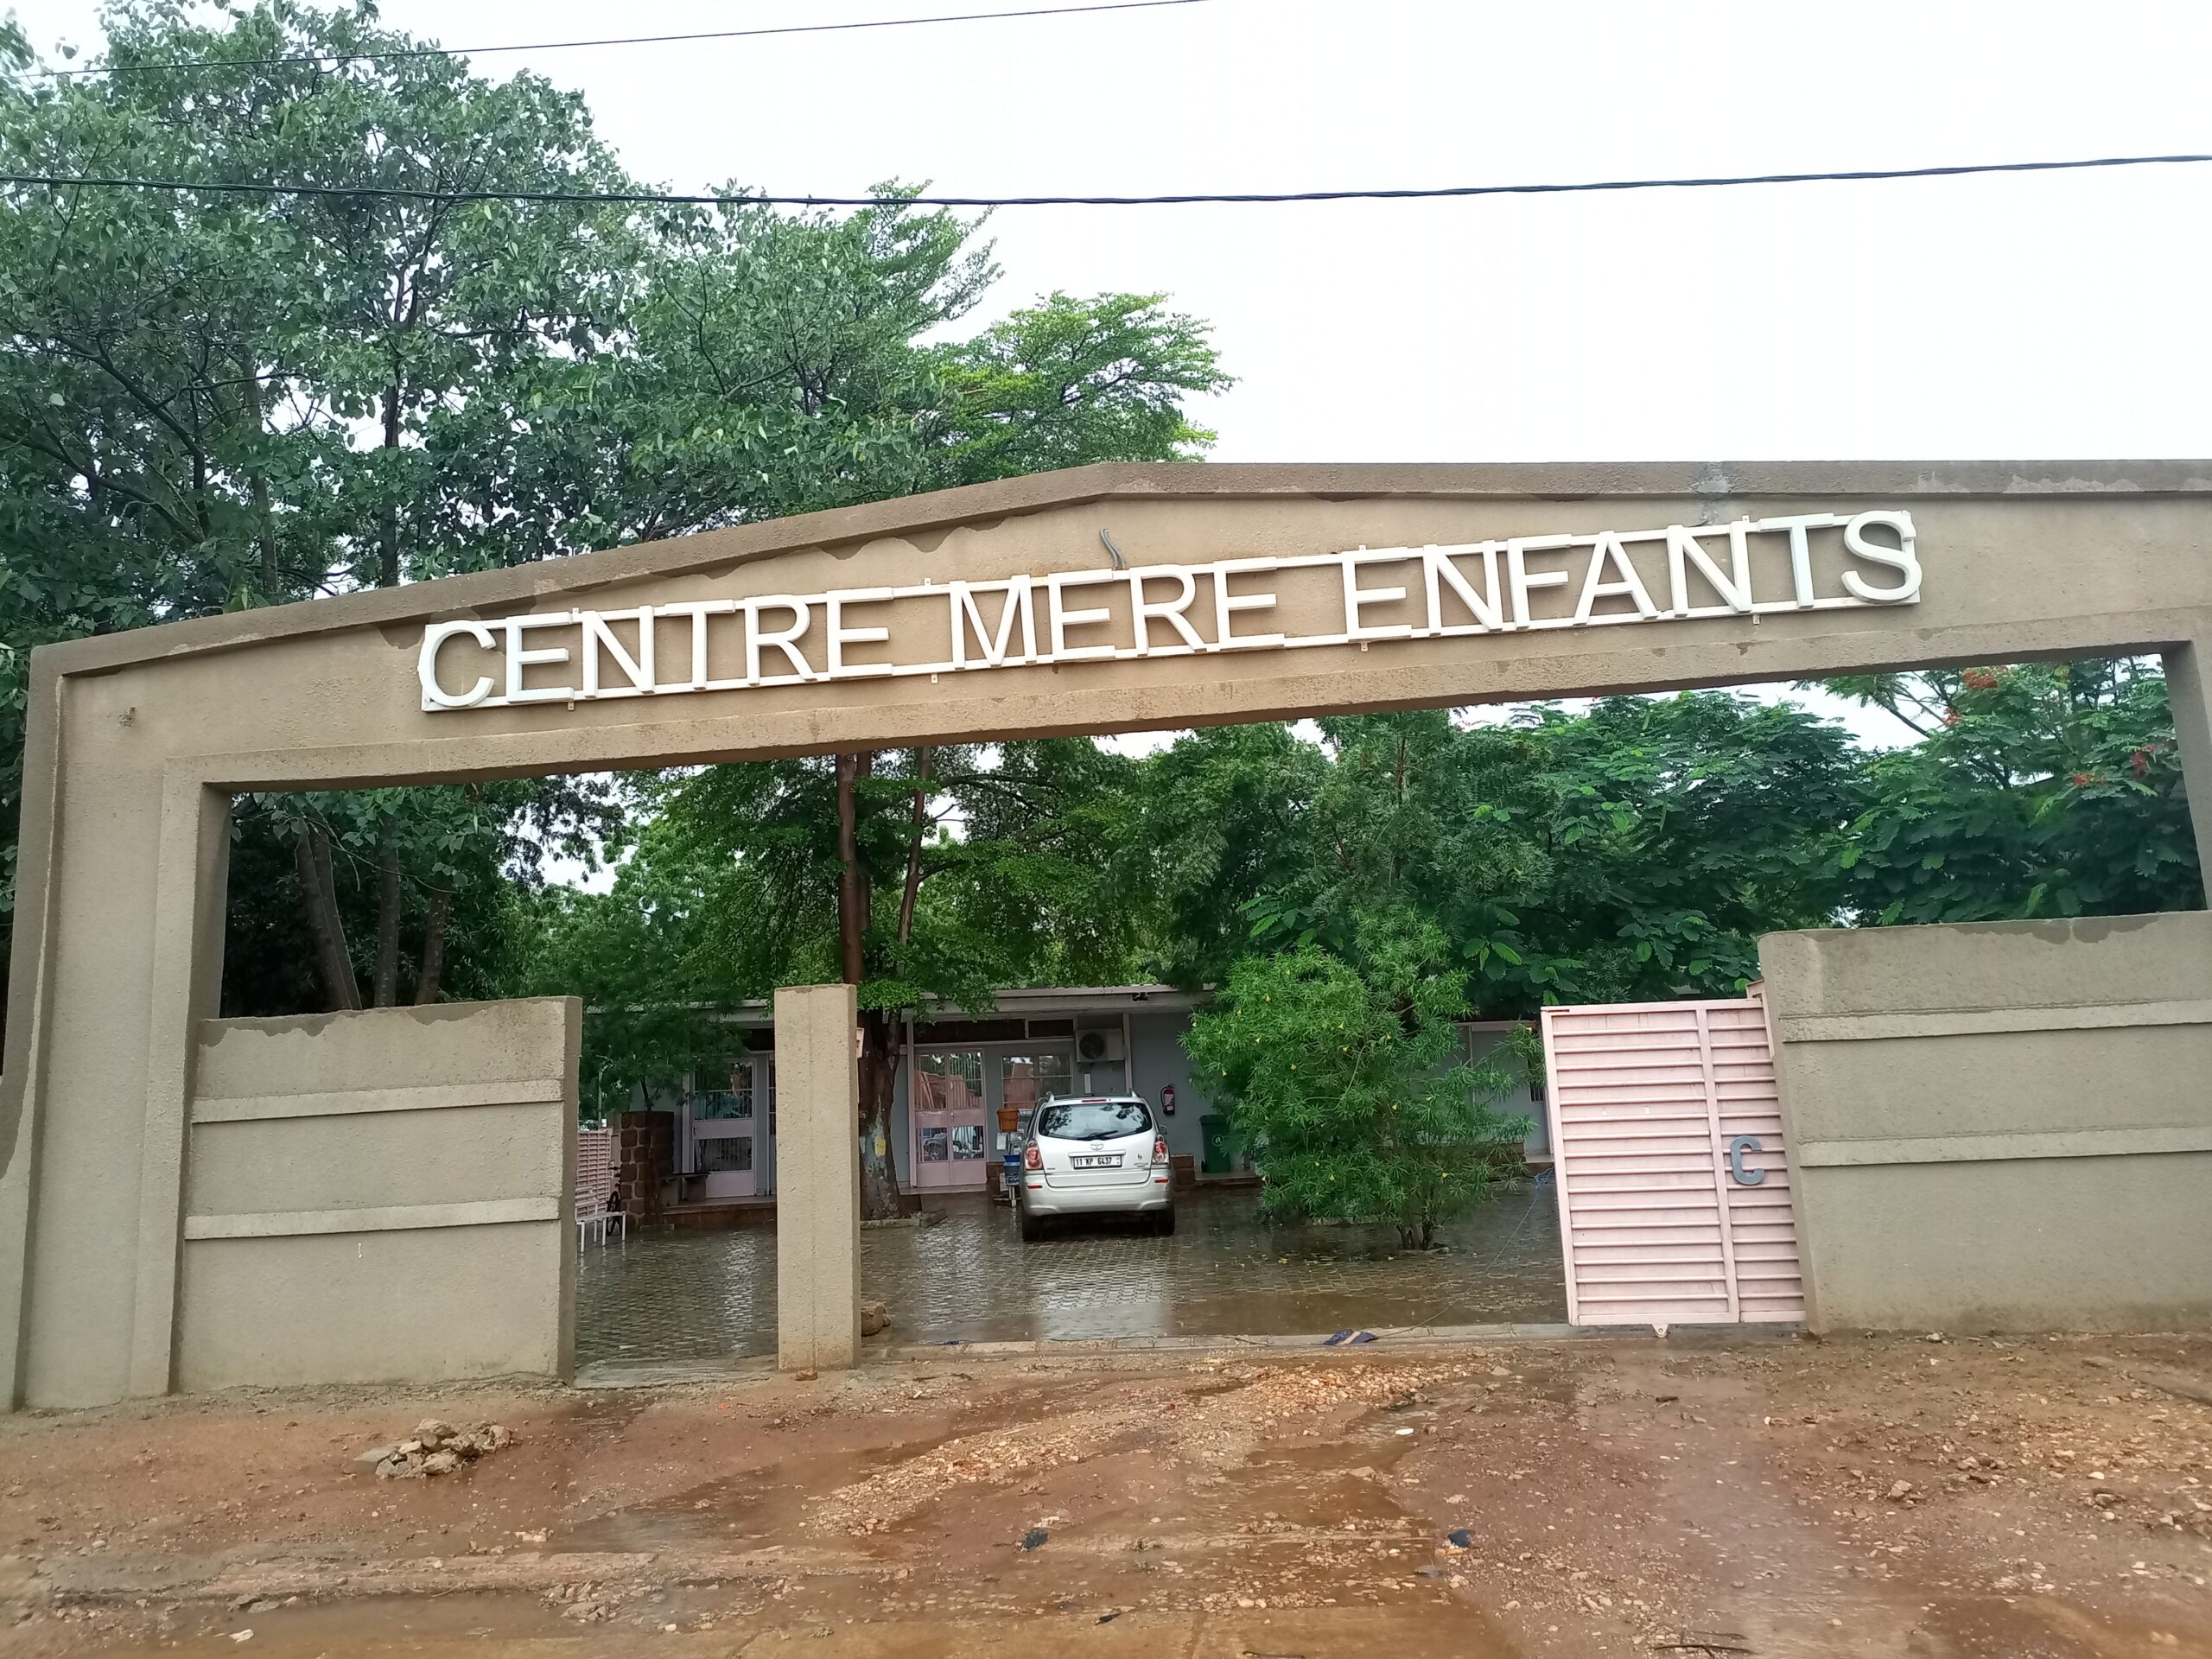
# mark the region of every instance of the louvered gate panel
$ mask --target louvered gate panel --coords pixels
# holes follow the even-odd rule
[[[1703,1003],[1713,1059],[1717,1117],[1722,1159],[1719,1172],[1729,1209],[1729,1232],[1742,1321],[1796,1323],[1804,1319],[1802,1284],[1767,1014],[1756,989],[1745,1001]],[[1745,1135],[1758,1141],[1758,1150],[1744,1149],[1739,1162],[1761,1178],[1752,1185],[1732,1179],[1726,1151]]]
[[[1802,1289],[1764,1007],[1750,999],[1726,1002],[1686,1002],[1546,1008],[1541,1018],[1548,1076],[1547,1103],[1554,1152],[1570,1322],[1585,1325],[1789,1321],[1802,1319]],[[1745,1173],[1759,1176],[1755,1185],[1741,1185],[1729,1175],[1729,1148],[1738,1135],[1756,1136],[1760,1147],[1740,1154]]]

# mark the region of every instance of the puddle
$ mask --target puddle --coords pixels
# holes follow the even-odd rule
[[[1555,1203],[1549,1182],[1502,1194],[1444,1228],[1440,1250],[1405,1251],[1392,1228],[1271,1227],[1261,1222],[1252,1192],[1201,1192],[1179,1198],[1178,1233],[1162,1239],[1103,1225],[1025,1245],[1008,1211],[974,1198],[940,1199],[947,1219],[937,1227],[869,1230],[862,1238],[862,1289],[892,1307],[893,1339],[902,1343],[1284,1334],[1377,1326],[1560,1321],[1565,1317]],[[579,1362],[716,1360],[774,1351],[775,1236],[767,1230],[645,1236],[585,1255],[577,1287]]]

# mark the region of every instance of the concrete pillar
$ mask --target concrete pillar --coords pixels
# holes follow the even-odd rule
[[[2162,658],[2176,732],[2208,906],[2212,906],[2212,683],[2207,683],[2202,644],[2179,646],[2164,652]]]
[[[855,987],[842,984],[779,989],[773,1004],[778,1091],[777,1173],[779,1363],[783,1370],[847,1369],[856,1363],[860,1347],[859,1283],[860,1207]]]

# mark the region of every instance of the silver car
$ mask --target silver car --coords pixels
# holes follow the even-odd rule
[[[1137,1095],[1048,1098],[1035,1109],[1023,1148],[1021,1178],[1017,1197],[1022,1238],[1037,1240],[1054,1217],[1128,1213],[1150,1217],[1154,1232],[1171,1235],[1174,1229],[1172,1168],[1167,1147],[1147,1101]]]

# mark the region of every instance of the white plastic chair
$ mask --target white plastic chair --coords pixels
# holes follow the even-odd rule
[[[611,1230],[622,1229],[626,1233],[626,1217],[620,1211],[607,1209],[605,1198],[579,1191],[575,1201],[575,1217],[580,1253],[589,1237],[595,1232],[601,1245],[606,1245]]]

